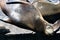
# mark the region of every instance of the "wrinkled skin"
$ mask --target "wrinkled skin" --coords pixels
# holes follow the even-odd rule
[[[50,34],[54,32],[53,31],[54,31],[52,27],[53,27],[51,24],[44,20],[41,14],[41,13],[38,8],[36,8],[31,4],[27,2],[25,2],[21,1],[23,2],[19,2],[23,4],[20,4],[21,10],[20,8],[20,13],[15,12],[8,8],[6,4],[5,0],[0,0],[0,6],[2,10],[9,18],[9,19],[5,21],[4,19],[3,21],[16,25],[20,27],[21,24],[27,25],[27,27],[37,31],[42,32],[42,31],[46,33],[46,34]],[[48,26],[49,28],[50,26],[52,31],[50,31],[52,32],[47,31]],[[8,9],[9,9],[9,10],[8,11]]]

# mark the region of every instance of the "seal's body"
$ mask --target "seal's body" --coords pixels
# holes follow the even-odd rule
[[[16,25],[19,26],[18,24],[22,23],[23,24],[27,25],[28,27],[32,29],[36,29],[37,30],[40,26],[43,26],[41,28],[44,28],[45,25],[45,20],[43,18],[40,12],[34,6],[26,2],[26,3],[25,2],[23,3],[23,2],[21,2],[22,4],[20,4],[20,9],[19,9],[19,13],[15,12],[11,10],[8,10],[8,8],[5,6],[5,7],[1,7],[3,12],[8,16],[8,15],[11,21],[10,22],[13,22],[13,24],[14,24]],[[37,29],[36,28],[35,26],[39,27]],[[41,29],[41,31],[43,30]],[[17,24],[17,23],[19,23]],[[41,21],[41,22],[40,22]],[[38,25],[38,26],[37,25]]]
[[[5,21],[11,23],[20,27],[21,24],[23,24],[26,25],[29,28],[33,29],[33,30],[39,31],[39,32],[44,32],[44,33],[49,34],[53,33],[53,29],[50,23],[47,22],[47,21],[44,20],[43,16],[41,15],[41,12],[39,11],[39,9],[34,6],[33,5],[27,2],[24,2],[22,1],[20,2],[20,9],[19,9],[19,13],[18,13],[8,8],[7,5],[3,1],[0,3],[0,6],[2,10],[9,17],[9,20]],[[50,30],[49,31],[47,31],[47,28],[50,28]],[[52,30],[51,32],[50,30]],[[50,28],[51,27],[51,28]]]

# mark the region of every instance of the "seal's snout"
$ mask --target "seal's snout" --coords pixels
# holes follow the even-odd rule
[[[48,35],[53,33],[54,32],[53,25],[47,25],[45,30],[45,34],[47,34]]]

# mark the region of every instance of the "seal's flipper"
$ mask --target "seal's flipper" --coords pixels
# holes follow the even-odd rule
[[[54,34],[59,31],[60,27],[60,20],[58,20],[54,23],[53,27],[54,31]]]

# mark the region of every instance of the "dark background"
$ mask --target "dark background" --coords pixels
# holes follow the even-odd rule
[[[0,40],[60,40],[60,34],[56,34],[49,36],[45,35],[42,33],[37,33],[35,34],[26,34],[14,35],[7,36],[5,35],[0,35]]]

